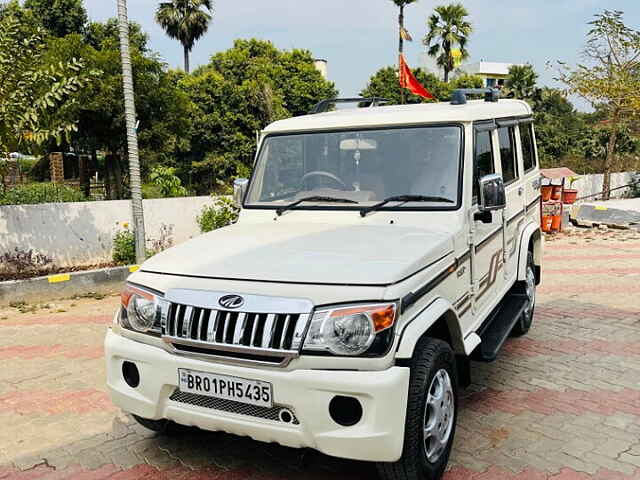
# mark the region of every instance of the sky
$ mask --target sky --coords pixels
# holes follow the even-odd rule
[[[300,48],[310,50],[315,57],[328,60],[329,79],[335,82],[342,96],[356,96],[366,85],[368,78],[381,67],[395,63],[397,58],[397,8],[391,0],[242,0],[238,1],[214,0],[214,19],[207,34],[196,44],[191,57],[191,67],[206,63],[212,54],[231,47],[234,39],[255,37],[272,41],[277,47],[285,49]],[[461,0],[469,12],[474,30],[469,42],[470,62],[487,61],[518,63],[531,63],[539,74],[541,84],[555,86],[555,71],[546,64],[559,60],[573,64],[580,61],[589,22],[595,14],[607,9],[625,11],[625,24],[640,30],[640,0]],[[150,37],[150,46],[172,67],[182,67],[182,48],[179,42],[169,39],[154,21],[154,13],[160,0],[128,0],[129,17],[142,25]],[[448,3],[448,0],[419,0],[406,8],[406,25],[415,41],[406,45],[406,56],[410,66],[418,66],[418,57],[424,50],[421,40],[426,32],[426,21],[435,6]],[[116,16],[116,0],[83,0],[91,19],[100,21]],[[578,101],[577,106],[583,110],[589,107]]]

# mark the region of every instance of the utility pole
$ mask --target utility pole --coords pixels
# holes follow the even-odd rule
[[[126,0],[117,0],[119,31],[122,65],[126,126],[129,162],[132,213],[135,237],[136,262],[140,265],[146,258],[145,240],[145,233],[141,186],[137,132],[135,103],[129,40],[129,24],[127,16],[127,9]]]

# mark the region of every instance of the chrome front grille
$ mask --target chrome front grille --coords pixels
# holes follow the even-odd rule
[[[186,339],[220,345],[254,347],[273,350],[292,350],[297,330],[299,340],[307,321],[300,322],[301,314],[270,314],[213,310],[177,304],[170,304],[166,326],[163,330],[164,335],[178,339]]]
[[[240,359],[244,358],[253,362],[283,364],[298,354],[313,306],[306,300],[256,296],[250,295],[242,296],[244,302],[240,311],[222,308],[218,300],[225,296],[225,292],[212,292],[178,289],[167,292],[161,314],[162,336],[165,342],[172,344],[176,350],[185,353]]]

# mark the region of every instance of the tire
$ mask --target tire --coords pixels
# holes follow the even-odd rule
[[[169,421],[165,419],[157,420],[152,420],[143,418],[132,414],[132,416],[137,423],[150,430],[162,434],[167,433],[169,424]]]
[[[425,337],[418,344],[411,362],[411,368],[403,450],[400,460],[392,463],[378,462],[377,467],[382,480],[439,480],[443,474],[448,462],[454,437],[458,410],[455,356],[450,346],[443,341]],[[445,385],[448,378],[449,386],[443,390],[442,396],[437,395],[437,385]],[[426,426],[430,424],[434,436],[425,437]],[[440,416],[436,415],[433,405],[437,406],[438,401],[441,405]],[[438,428],[440,423],[445,425],[442,429]],[[436,441],[442,437],[442,442]],[[429,407],[426,400],[430,400]],[[446,404],[450,407],[441,407]],[[434,456],[436,450],[440,451]]]
[[[535,272],[533,256],[532,252],[529,250],[527,260],[526,275],[526,279],[523,283],[523,291],[529,298],[529,305],[525,310],[511,332],[512,336],[523,336],[530,330],[533,320],[535,308],[536,295]]]

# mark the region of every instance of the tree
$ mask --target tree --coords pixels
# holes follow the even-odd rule
[[[453,53],[456,46],[459,46],[460,60],[464,60],[468,58],[469,54],[466,48],[467,42],[472,30],[471,24],[464,19],[469,15],[467,11],[462,4],[452,4],[445,6],[440,6],[435,9],[435,13],[430,16],[427,23],[428,27],[428,32],[423,41],[424,45],[428,48],[428,54],[436,58],[437,64],[444,70],[444,81],[448,83],[449,77],[449,73],[455,69],[455,59]]]
[[[87,13],[83,5],[82,0],[25,0],[24,7],[31,10],[36,18],[40,19],[43,26],[53,35],[59,37],[63,37],[72,33],[82,33],[87,22],[88,18]]]
[[[413,73],[421,84],[434,95],[437,101],[449,101],[452,90],[456,88],[480,88],[483,84],[482,78],[475,75],[471,75],[465,74],[453,80],[448,84],[438,79],[436,75],[426,72],[421,69],[414,69]],[[402,100],[401,97],[401,89],[398,82],[398,76],[396,67],[392,66],[388,66],[380,69],[370,78],[366,87],[361,91],[360,95],[364,97],[378,96],[387,99],[393,104],[400,104]],[[424,99],[415,95],[410,94],[406,100],[407,103],[425,103],[432,102],[435,100]]]
[[[190,73],[189,59],[189,55],[196,41],[202,37],[206,32],[212,19],[212,4],[211,0],[170,0],[172,1],[160,3],[156,13],[156,20],[166,32],[169,37],[179,40],[183,46],[184,52],[184,69],[186,73]]]
[[[623,23],[623,12],[605,10],[602,14],[598,14],[590,24],[591,28],[587,35],[587,42],[583,53],[588,63],[577,65],[574,69],[561,63],[559,79],[567,85],[569,93],[580,95],[593,105],[599,107],[605,115],[603,126],[608,132],[608,139],[604,164],[603,199],[610,198],[610,176],[617,152],[618,140],[621,133],[640,114],[640,32],[628,27]]]
[[[514,97],[520,99],[531,99],[536,91],[536,84],[538,76],[530,64],[526,64],[522,65],[512,65],[509,70],[509,75],[505,83],[507,94],[513,94]]]
[[[192,139],[190,152],[182,156],[182,161],[190,165],[190,175],[197,180],[196,190],[200,193],[209,192],[236,175],[245,174],[252,165],[256,149],[256,133],[275,120],[308,113],[315,104],[322,99],[335,97],[337,93],[334,84],[324,79],[315,67],[311,53],[303,50],[280,51],[269,42],[252,39],[236,41],[231,49],[213,56],[209,64],[201,67],[180,81],[180,85],[189,95],[193,108],[190,119],[191,127],[190,135]]]
[[[47,46],[45,42],[46,34],[42,29],[36,28],[31,31],[14,16],[9,14],[0,18],[0,110],[0,152],[14,151],[20,146],[38,146],[51,139],[59,143],[76,130],[76,122],[69,118],[68,113],[75,105],[82,89],[88,85],[95,72],[84,70],[83,62],[74,58],[66,62],[48,62],[45,55]]]
[[[134,89],[129,38],[129,22],[127,16],[127,9],[126,0],[118,0],[117,4],[120,46],[123,84],[125,117],[129,162],[129,174],[130,180],[132,216],[135,228],[136,248],[136,261],[140,264],[145,260],[146,256],[145,230],[142,197],[138,139]]]
[[[162,197],[181,197],[187,195],[187,190],[182,184],[180,178],[175,175],[175,168],[167,167],[158,165],[152,168],[149,178],[159,190]]]
[[[104,22],[90,22],[86,27],[84,33],[84,41],[98,51],[103,49],[115,50],[119,50],[119,31],[118,20],[115,18],[111,18]],[[149,37],[142,29],[138,23],[133,22],[129,22],[129,39],[132,49],[141,53],[149,53],[148,44]]]
[[[534,116],[538,152],[542,166],[546,168],[560,166],[565,158],[572,155],[583,156],[580,141],[588,132],[588,128],[584,120],[575,109],[571,103],[560,90],[545,87],[538,90],[531,100]]]
[[[409,38],[406,31],[404,27],[404,10],[407,5],[411,4],[416,2],[418,0],[392,0],[394,4],[399,7],[399,16],[398,20],[399,26],[399,47],[398,49],[399,55],[403,55],[405,37]],[[405,103],[406,95],[405,91],[402,88],[400,91],[400,103],[403,104]]]
[[[91,163],[98,169],[105,182],[107,199],[128,198],[128,183],[125,152],[127,142],[123,99],[123,85],[117,25],[115,18],[102,23],[89,24],[85,37],[75,34],[52,40],[48,53],[51,62],[55,63],[73,58],[83,58],[87,68],[101,72],[100,81],[92,83],[80,96],[71,114],[78,120],[78,131],[72,135],[70,144],[76,152],[89,153],[93,159]],[[167,71],[167,66],[159,60],[157,55],[147,49],[146,36],[138,24],[130,23],[131,53],[135,90],[141,170],[144,177],[156,163],[176,167],[178,154],[190,148],[190,116],[191,104],[185,92],[178,87],[182,72]],[[105,154],[104,160],[98,157],[98,151]]]

